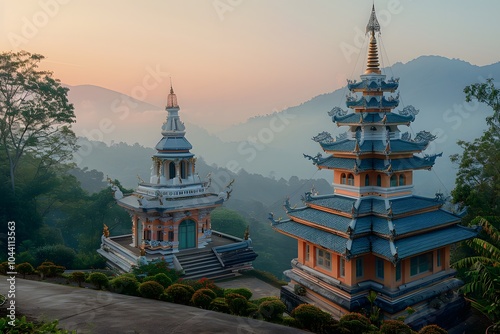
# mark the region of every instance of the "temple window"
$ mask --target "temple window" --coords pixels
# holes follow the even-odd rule
[[[421,274],[432,270],[432,258],[433,254],[434,253],[430,252],[418,256],[412,257],[410,260],[410,275],[413,276]]]
[[[365,186],[369,186],[370,184],[370,180],[369,175],[365,175]]]
[[[175,176],[176,175],[175,164],[174,162],[170,162],[169,165],[169,179],[173,179]]]
[[[342,257],[340,257],[339,264],[339,276],[341,277],[345,277],[345,259]]]
[[[180,166],[181,178],[184,179],[186,178],[186,174],[187,168],[186,161],[182,160]]]
[[[380,188],[381,184],[381,176],[379,173],[377,176],[377,186],[379,186]]]
[[[169,231],[168,234],[168,240],[169,242],[173,242],[174,240],[174,233],[173,231]]]
[[[157,236],[156,240],[159,241],[163,241],[163,231],[157,231]]]
[[[442,249],[438,249],[437,252],[437,267],[441,267],[442,265]]]
[[[329,252],[319,249],[317,249],[316,258],[316,265],[326,269],[331,269],[331,255]]]
[[[377,257],[376,260],[376,277],[379,279],[383,280],[384,278],[384,260],[381,259]]]
[[[397,186],[398,185],[397,182],[397,177],[396,175],[392,175],[390,179],[390,186],[393,187]]]
[[[309,261],[310,257],[310,245],[308,244],[306,244],[305,251],[305,261]]]
[[[348,175],[347,184],[353,186],[354,184],[354,176],[351,174]]]
[[[400,174],[399,177],[399,186],[402,186],[406,184],[406,178],[404,174]]]
[[[356,261],[356,277],[359,278],[364,276],[364,271],[363,258],[357,258]]]
[[[396,264],[395,271],[395,281],[397,281],[401,280],[401,262],[399,262]]]
[[[151,240],[151,230],[144,230],[143,237],[144,240]]]
[[[346,175],[347,174],[343,173],[341,175],[341,184],[346,184]]]

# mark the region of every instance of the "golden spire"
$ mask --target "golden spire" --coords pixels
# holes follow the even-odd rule
[[[177,103],[177,98],[173,90],[172,81],[170,77],[170,93],[167,98],[167,109],[172,108],[179,108],[178,104]]]
[[[375,36],[375,32],[380,32],[380,25],[377,19],[374,6],[373,4],[372,9],[371,16],[366,28],[366,33],[372,32],[371,33],[369,47],[368,49],[367,66],[365,74],[370,74],[374,73],[377,74],[381,74],[379,61],[378,57],[377,42]]]

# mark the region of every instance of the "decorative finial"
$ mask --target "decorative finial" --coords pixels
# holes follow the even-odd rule
[[[365,74],[381,74],[377,48],[377,42],[375,36],[375,32],[380,32],[380,25],[377,19],[374,6],[373,4],[372,9],[371,16],[366,28],[366,33],[372,32],[371,33],[368,52],[367,66]]]
[[[172,78],[170,76],[170,94],[174,94],[172,82]]]
[[[374,5],[373,3],[371,15],[368,23],[366,29],[366,33],[371,32],[372,32],[372,36],[373,36],[375,32],[380,32],[380,25],[377,19]]]
[[[177,98],[174,92],[171,77],[170,79],[170,93],[167,98],[167,109],[175,108],[179,108],[177,101]]]

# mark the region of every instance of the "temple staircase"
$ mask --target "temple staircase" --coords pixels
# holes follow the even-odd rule
[[[239,275],[231,269],[224,268],[214,252],[211,250],[201,252],[188,254],[181,254],[175,255],[184,270],[185,274],[182,278],[185,279],[196,280],[204,277],[213,280],[220,280],[230,278]]]

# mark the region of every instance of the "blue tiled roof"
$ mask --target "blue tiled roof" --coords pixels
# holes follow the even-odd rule
[[[372,158],[366,159],[361,159],[360,164],[356,165],[356,159],[340,158],[331,156],[320,160],[317,164],[319,167],[345,169],[355,171],[355,165],[358,171],[368,171],[372,170],[377,171],[386,171],[389,167],[383,159],[376,159]],[[419,169],[429,169],[435,164],[435,157],[430,158],[428,159],[415,156],[410,158],[396,159],[391,160],[390,165],[392,171],[401,171]]]
[[[303,210],[292,211],[287,213],[289,217],[293,220],[293,218],[298,218],[306,220],[313,223],[345,233],[352,219],[341,216],[310,208],[307,208]]]
[[[346,101],[347,108],[348,107],[353,108],[359,107],[368,108],[394,108],[398,106],[399,102],[397,99],[394,99],[388,100],[384,97],[383,96],[380,102],[375,97],[371,96],[361,96],[359,100]]]
[[[395,153],[408,152],[420,152],[426,148],[429,142],[422,142],[418,143],[414,142],[406,141],[399,139],[395,139],[390,141],[390,148],[391,152]],[[336,142],[320,143],[323,150],[328,151],[350,152],[354,152],[356,143],[356,141],[347,139],[340,141]],[[386,144],[380,140],[365,140],[359,148],[361,153],[376,152],[384,152],[386,148]]]
[[[400,235],[439,226],[444,225],[451,223],[456,222],[458,223],[460,219],[456,216],[452,214],[442,210],[438,210],[434,211],[420,214],[397,219],[393,220],[393,224],[395,225],[395,230],[397,235]]]
[[[398,87],[398,82],[392,81],[387,81],[389,82],[382,81],[380,85],[374,81],[368,80],[363,80],[359,82],[352,82],[348,83],[348,89],[352,91],[353,90],[361,90],[359,89],[368,90],[373,90],[392,91],[396,90]]]
[[[184,136],[172,137],[168,136],[170,137],[163,137],[157,144],[155,148],[159,151],[184,151],[192,149],[192,145],[189,142]]]
[[[342,116],[336,115],[332,116],[332,121],[337,122],[339,126],[346,124],[361,124],[360,121],[361,121],[360,116],[363,116],[362,123],[373,124],[384,124],[388,125],[395,124],[406,124],[415,120],[415,116],[411,115],[405,116],[393,113],[394,112],[383,113],[373,112],[355,113],[351,112],[346,115]],[[386,119],[384,123],[383,121],[384,113],[386,115]]]
[[[309,203],[327,208],[344,212],[349,213],[351,212],[352,206],[356,201],[355,199],[341,196],[331,196],[331,197],[315,199],[315,198],[307,202]]]

